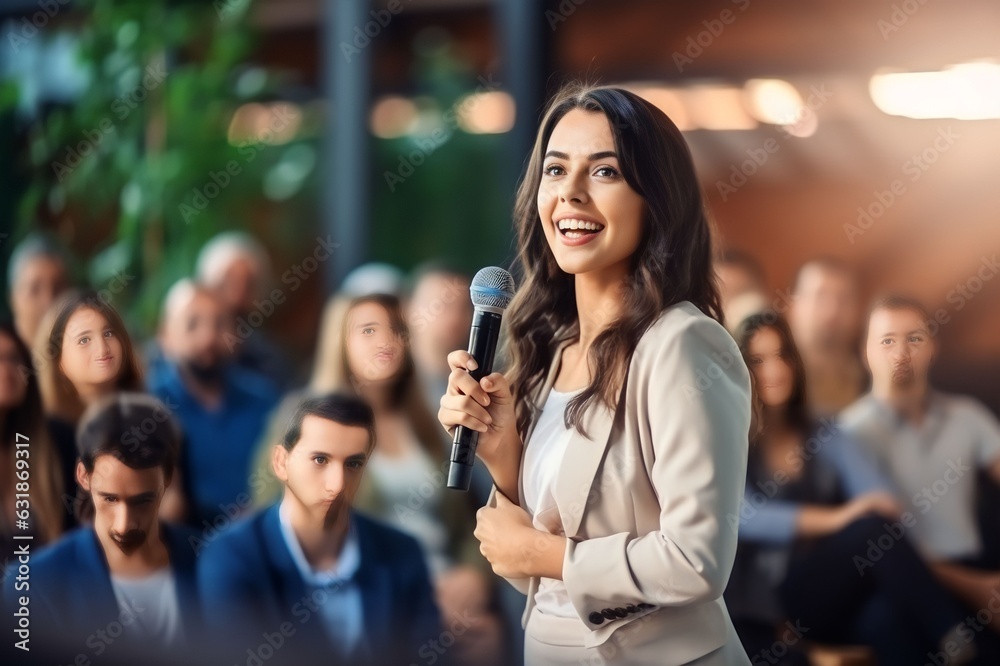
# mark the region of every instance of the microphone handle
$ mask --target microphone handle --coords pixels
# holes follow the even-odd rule
[[[500,330],[501,315],[476,308],[475,311],[468,351],[477,362],[477,368],[469,372],[472,377],[478,381],[492,372]],[[447,488],[467,491],[470,487],[472,471],[475,461],[475,453],[478,442],[479,432],[458,424],[455,430],[450,459]]]

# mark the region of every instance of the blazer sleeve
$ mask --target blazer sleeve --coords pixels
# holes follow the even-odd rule
[[[571,600],[582,619],[592,610],[635,602],[663,606],[679,606],[711,601],[721,596],[728,581],[736,553],[737,529],[727,521],[727,516],[738,516],[746,475],[750,413],[750,375],[734,341],[721,325],[707,317],[694,317],[671,329],[661,329],[650,342],[640,363],[633,364],[629,380],[634,390],[628,408],[636,410],[643,456],[651,449],[653,460],[645,462],[659,505],[659,528],[636,538],[627,532],[579,541],[569,540],[564,559],[564,581]]]

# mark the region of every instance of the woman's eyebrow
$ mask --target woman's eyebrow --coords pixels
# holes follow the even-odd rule
[[[590,161],[609,157],[613,157],[617,158],[617,155],[615,151],[600,151],[602,152],[592,153],[586,157]],[[560,159],[569,159],[569,155],[559,151],[550,150],[545,155],[545,157],[554,157]]]

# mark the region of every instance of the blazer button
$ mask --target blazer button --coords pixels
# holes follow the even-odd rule
[[[626,611],[631,614],[633,614],[639,611],[639,609],[636,605],[632,604],[628,604],[626,607]]]
[[[588,618],[590,622],[596,625],[600,625],[604,622],[604,618],[601,613],[595,611],[589,614]]]
[[[628,614],[626,610],[623,608],[620,607],[613,609],[613,611],[616,615],[619,618],[623,618],[627,616]]]
[[[613,610],[609,608],[601,610],[601,615],[608,620],[613,620],[617,619],[617,617]]]

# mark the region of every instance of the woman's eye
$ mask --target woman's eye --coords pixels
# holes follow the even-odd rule
[[[611,167],[607,166],[603,166],[598,168],[594,173],[602,177],[612,178],[617,176],[618,174],[617,170]]]
[[[881,344],[885,345],[893,343],[891,339],[883,339],[881,342]]]
[[[362,333],[365,334],[374,333],[374,329],[369,327],[362,330]]]
[[[328,459],[324,456],[316,456],[314,457],[313,458],[314,462],[321,465],[326,463]]]
[[[78,342],[78,344],[85,344],[89,343],[90,339],[89,337],[82,337]]]
[[[352,461],[348,463],[348,467],[353,470],[361,469],[363,466],[363,462],[359,461]]]
[[[104,500],[107,503],[115,503],[117,500],[117,498],[109,497],[105,497]]]
[[[110,329],[104,332],[104,337],[109,338],[114,336],[114,332]]]
[[[561,166],[557,165],[550,165],[542,170],[545,175],[553,176],[562,175],[564,172]]]

